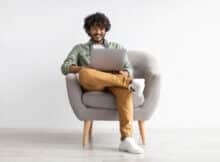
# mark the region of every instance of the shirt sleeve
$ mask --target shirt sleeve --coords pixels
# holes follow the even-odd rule
[[[128,56],[126,52],[126,55],[125,62],[123,66],[123,70],[124,70],[128,71],[129,75],[129,76],[133,78],[133,69],[132,64],[131,66],[129,59],[128,61]]]
[[[77,63],[79,51],[80,46],[78,45],[76,45],[76,47],[75,45],[69,53],[67,57],[64,61],[61,67],[61,71],[63,75],[65,75],[69,73],[69,69],[70,65],[78,65]]]

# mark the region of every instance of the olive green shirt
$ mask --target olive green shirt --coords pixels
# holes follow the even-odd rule
[[[88,65],[90,62],[90,52],[93,44],[94,44],[90,39],[88,42],[83,44],[83,43],[75,45],[70,52],[67,57],[64,61],[61,67],[61,70],[64,75],[68,74],[69,72],[69,68],[71,65],[84,66]],[[126,53],[126,60],[123,66],[123,70],[124,70],[128,71],[129,75],[129,76],[133,77],[133,68],[130,63],[128,59],[128,57]],[[103,44],[105,48],[114,49],[124,48],[121,46],[117,43],[113,42],[109,42],[106,40],[104,40],[104,44]]]

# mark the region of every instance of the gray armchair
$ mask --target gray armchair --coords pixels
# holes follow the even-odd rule
[[[84,121],[83,138],[83,146],[91,139],[92,133],[92,126],[94,120],[115,121],[119,120],[118,115],[116,108],[116,102],[114,97],[112,93],[100,91],[93,91],[85,92],[80,85],[78,80],[76,74],[70,73],[66,75],[66,82],[69,101],[72,108],[75,114],[79,120]],[[128,57],[130,62],[134,69],[134,78],[145,78],[145,87],[143,96],[139,97],[133,94],[134,112],[134,120],[138,121],[139,128],[142,144],[145,144],[145,132],[144,121],[149,120],[155,110],[157,102],[159,98],[160,82],[160,77],[155,60],[153,57],[146,53],[137,51],[128,51]]]

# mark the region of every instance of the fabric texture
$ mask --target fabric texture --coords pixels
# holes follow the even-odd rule
[[[106,91],[91,91],[83,93],[82,100],[83,104],[84,104],[90,108],[104,109],[113,110],[117,110],[117,107],[115,97],[111,94]],[[144,95],[140,96],[137,96],[139,95],[133,93],[133,107],[136,109],[144,103]]]

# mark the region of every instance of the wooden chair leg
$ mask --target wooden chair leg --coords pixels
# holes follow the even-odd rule
[[[89,132],[91,125],[91,121],[89,120],[85,120],[84,122],[83,135],[83,140],[82,143],[84,147],[88,142]]]
[[[144,121],[138,120],[139,130],[141,138],[142,144],[145,145],[146,144],[145,137],[145,132]]]
[[[89,132],[89,137],[90,141],[92,138],[92,134],[93,130],[92,132],[93,126],[93,122],[92,120],[90,125]]]

